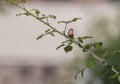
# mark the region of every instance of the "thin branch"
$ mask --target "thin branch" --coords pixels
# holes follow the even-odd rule
[[[63,31],[64,35],[66,35],[65,32],[66,34],[67,24],[68,26],[67,22],[65,25],[64,32]]]
[[[56,32],[61,35],[68,39],[70,39],[65,33],[67,25],[66,23],[65,27],[64,32],[59,32],[61,31],[57,30],[58,29],[54,27],[49,24],[47,23],[49,22],[46,22],[41,19],[26,9],[26,8],[19,5],[13,1],[11,0],[9,0],[10,3],[14,5],[28,13],[29,13],[29,15],[33,16],[35,18],[46,25],[47,26],[54,30],[54,32]],[[98,56],[88,49],[84,49],[84,48],[78,41],[74,40],[74,42],[72,43],[74,43],[78,46],[83,49],[90,54],[98,61],[104,65],[115,73],[118,74],[120,73],[113,67],[113,66],[108,64],[105,62],[103,62],[105,61],[98,57]]]

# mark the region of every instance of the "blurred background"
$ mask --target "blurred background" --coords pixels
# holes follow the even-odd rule
[[[23,11],[9,4],[4,0],[0,0],[0,84],[119,84],[117,80],[107,78],[113,73],[107,73],[101,76],[97,74],[102,70],[103,65],[97,63],[94,70],[86,69],[85,74],[83,78],[79,75],[77,80],[73,79],[77,71],[85,66],[89,57],[89,56],[83,53],[82,50],[75,46],[72,52],[66,54],[62,48],[56,51],[56,47],[60,45],[61,42],[65,40],[65,38],[57,34],[56,37],[46,36],[40,40],[36,40],[36,37],[44,32],[44,30],[48,28],[32,17],[22,16],[16,18],[16,14],[23,12]],[[84,36],[89,35],[95,38],[87,42],[100,41],[104,42],[104,47],[100,50],[93,51],[98,55],[99,55],[106,50],[111,50],[109,51],[120,49],[120,0],[27,0],[26,8],[30,9],[40,9],[41,13],[48,14],[52,14],[57,16],[57,21],[64,20],[70,20],[75,17],[80,17],[83,19],[73,24],[68,25],[68,29],[73,27],[75,31],[75,36]],[[112,57],[107,60],[112,65],[120,64],[120,55],[115,55],[117,56]],[[55,21],[50,21],[53,26],[58,28],[58,30],[63,31],[64,29],[64,25],[56,24]]]

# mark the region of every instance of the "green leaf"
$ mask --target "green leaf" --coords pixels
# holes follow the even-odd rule
[[[16,14],[16,16],[27,15],[25,16],[31,15],[27,12],[23,13]]]
[[[48,29],[44,32],[47,33],[52,29]]]
[[[74,42],[75,38],[69,38],[70,43],[71,42]]]
[[[120,50],[116,50],[112,52],[112,55],[116,54],[120,54]]]
[[[56,16],[54,15],[49,15],[49,17],[55,20],[56,18]]]
[[[118,77],[118,81],[120,82],[120,74]]]
[[[82,18],[74,18],[73,17],[72,22],[76,22],[78,20]]]
[[[35,12],[38,17],[40,13],[40,12],[41,11],[37,10]]]
[[[26,16],[30,15],[27,11],[25,14]]]
[[[94,38],[91,36],[85,36],[83,37],[80,38],[83,39]]]
[[[106,67],[100,72],[101,75],[105,74],[108,70]]]
[[[60,24],[58,23],[63,23],[68,24],[68,21],[59,21],[56,23]]]
[[[58,23],[63,23],[68,24],[74,22],[75,22],[80,19],[82,18],[73,18],[72,20],[64,21],[58,21]]]
[[[95,66],[95,61],[94,60],[90,60],[87,65],[88,68],[93,69]]]
[[[114,78],[112,79],[118,78],[118,74],[115,74],[109,77],[110,78]]]
[[[94,45],[95,48],[101,48],[103,44],[102,42],[95,42]]]
[[[83,41],[81,37],[78,37],[78,40],[81,44]]]
[[[42,35],[38,36],[36,39],[38,40],[42,38],[44,36]]]
[[[20,0],[20,2],[26,3],[26,0]]]
[[[94,37],[89,36],[85,36],[83,37],[78,37],[78,41],[81,43],[82,43],[84,39],[92,38]]]
[[[35,11],[35,13],[38,17],[40,13],[40,11],[36,9],[32,9],[31,11]]]
[[[71,51],[72,51],[73,47],[71,45],[67,45],[69,46],[64,47],[64,51],[67,53]]]
[[[84,45],[85,50],[86,49],[90,49],[92,47],[92,43]]]
[[[54,37],[56,36],[52,33],[49,34],[52,35]]]
[[[82,73],[81,74],[81,76],[84,77],[84,73],[85,69],[84,67],[83,69],[78,71],[75,75],[75,79],[77,79],[78,74]]]
[[[26,13],[22,13],[16,14],[16,18],[17,16],[26,15],[26,16],[30,15],[27,11]]]
[[[59,46],[55,49],[57,50],[62,47],[66,45],[63,44]]]
[[[83,77],[84,76],[84,72],[85,68],[83,68],[81,72],[81,76]]]
[[[110,51],[105,51],[107,52],[103,53],[102,58],[107,59],[108,58],[110,53],[108,52]]]

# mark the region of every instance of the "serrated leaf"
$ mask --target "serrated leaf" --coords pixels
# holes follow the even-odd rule
[[[55,49],[57,50],[62,47],[66,45],[63,44],[59,46]]]
[[[46,33],[50,31],[52,29],[48,29],[44,32]]]
[[[101,48],[103,44],[102,42],[95,42],[94,45],[95,48]]]
[[[93,69],[95,66],[95,61],[94,60],[90,60],[87,65],[88,68]]]
[[[64,47],[64,51],[67,53],[71,51],[72,51],[73,47],[71,45],[67,45],[69,46]]]
[[[36,39],[38,40],[42,38],[44,36],[42,35],[38,36]]]

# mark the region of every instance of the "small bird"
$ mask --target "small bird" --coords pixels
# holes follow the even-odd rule
[[[68,37],[73,38],[74,36],[74,30],[72,28],[68,30]]]

